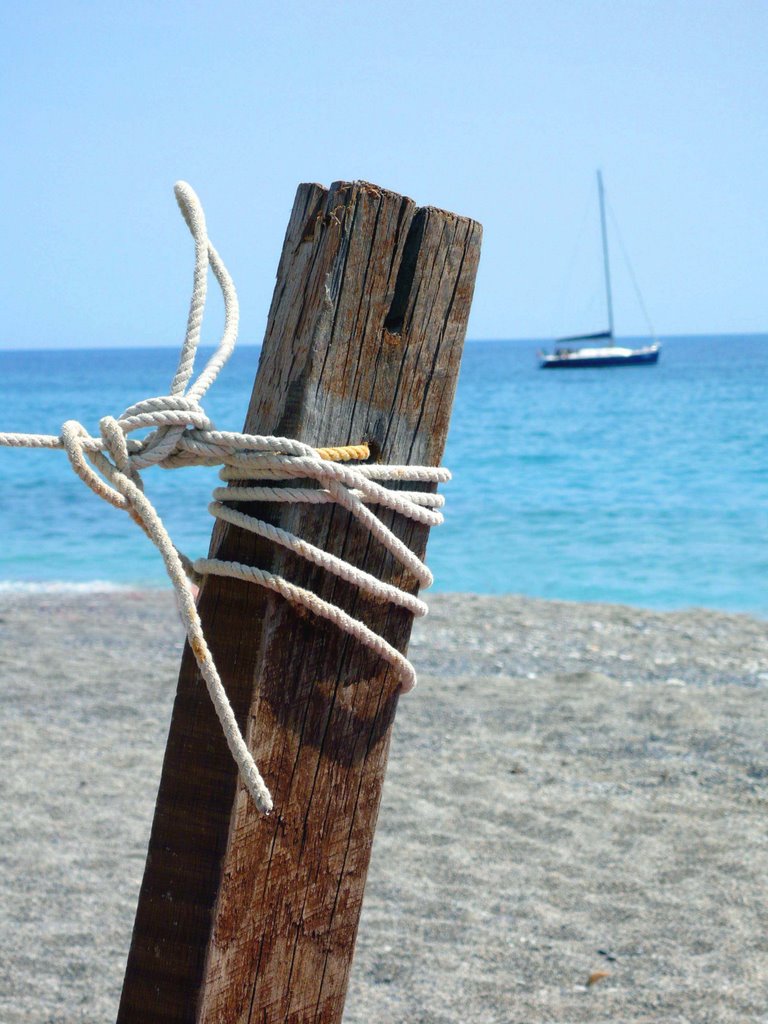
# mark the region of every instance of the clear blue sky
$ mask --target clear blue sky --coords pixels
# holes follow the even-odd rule
[[[768,324],[768,58],[768,4],[762,0],[495,0],[491,2],[282,2],[38,2],[4,5],[0,28],[0,192],[3,208],[2,347],[177,344],[183,332],[191,270],[191,247],[173,201],[172,184],[180,176],[193,183],[205,203],[212,237],[235,277],[242,300],[242,341],[261,340],[282,237],[297,182],[362,178],[480,220],[486,232],[470,333],[473,338],[546,337],[554,333],[602,326],[596,208],[590,205],[595,167],[602,166],[618,223],[659,333],[764,331]],[[643,322],[616,249],[616,302],[619,333],[641,333]]]

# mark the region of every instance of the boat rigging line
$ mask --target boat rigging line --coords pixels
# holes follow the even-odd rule
[[[606,198],[605,202],[611,221],[612,228],[619,243],[619,247],[633,285],[636,296],[650,335],[654,342],[659,341],[657,336],[636,277],[635,272],[621,233],[616,215],[610,202]]]

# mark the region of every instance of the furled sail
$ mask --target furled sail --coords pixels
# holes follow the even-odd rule
[[[557,343],[566,342],[572,342],[594,340],[611,340],[613,336],[612,332],[609,330],[595,333],[563,337],[557,339]]]

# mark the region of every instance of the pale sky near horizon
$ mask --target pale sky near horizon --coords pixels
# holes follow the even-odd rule
[[[24,5],[5,4],[0,22],[0,183],[6,258],[0,282],[1,348],[178,344],[183,335],[192,265],[192,249],[173,200],[172,183],[182,177],[194,184],[204,203],[212,238],[230,268],[242,299],[241,340],[261,341],[285,225],[298,182],[362,178],[483,222],[483,255],[469,332],[470,338],[537,338],[604,327],[593,172],[602,166],[611,204],[658,334],[766,332],[768,249],[768,59],[768,3],[751,0],[572,0],[441,2],[282,3],[132,3],[32,0]],[[642,334],[645,327],[616,238],[611,240],[618,334]],[[205,338],[216,340],[220,308],[213,304]]]

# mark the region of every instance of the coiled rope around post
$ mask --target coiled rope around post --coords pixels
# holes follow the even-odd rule
[[[400,652],[362,622],[308,590],[254,566],[208,558],[192,561],[177,549],[145,491],[140,471],[153,465],[171,468],[193,465],[222,465],[219,476],[228,486],[215,488],[209,510],[215,517],[277,544],[355,586],[372,600],[392,603],[422,617],[428,608],[420,599],[257,517],[229,507],[228,502],[264,502],[337,503],[349,511],[424,588],[434,580],[428,568],[376,515],[371,507],[381,507],[428,526],[441,524],[443,497],[433,493],[389,490],[384,484],[390,481],[438,484],[451,478],[446,468],[359,464],[370,456],[367,444],[317,449],[294,439],[218,431],[199,403],[234,350],[240,313],[235,287],[227,270],[208,237],[203,209],[192,187],[182,181],[175,185],[176,199],[195,243],[195,270],[186,332],[177,368],[167,395],[144,399],[126,409],[119,417],[105,416],[99,422],[99,437],[91,436],[78,421],[66,421],[60,435],[0,433],[0,447],[65,449],[74,471],[99,497],[128,513],[158,548],[176,594],[187,637],[243,781],[261,813],[272,810],[272,797],[244,740],[204,636],[193,589],[208,574],[227,576],[255,583],[337,625],[393,665],[405,693],[417,682],[412,665]],[[215,351],[194,382],[190,384],[201,333],[210,267],[224,298],[224,330]],[[312,486],[270,486],[284,481],[313,481]],[[132,432],[150,428],[143,440],[128,437]]]

